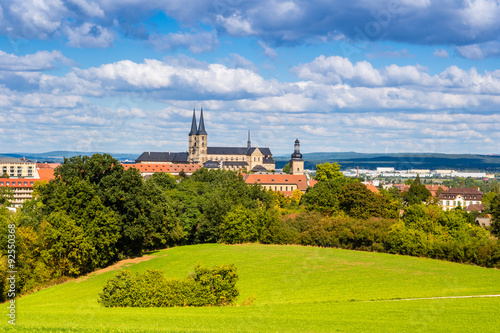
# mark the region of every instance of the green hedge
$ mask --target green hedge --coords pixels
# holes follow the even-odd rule
[[[198,265],[190,276],[183,280],[169,279],[165,278],[162,271],[154,270],[149,270],[142,274],[134,274],[127,270],[119,272],[112,278],[108,280],[99,296],[99,302],[106,307],[170,307],[193,306],[214,306],[231,305],[239,294],[235,285],[238,278],[235,265],[222,265],[211,268],[205,268]]]

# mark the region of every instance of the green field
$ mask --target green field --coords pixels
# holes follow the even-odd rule
[[[500,297],[406,300],[410,298],[420,298],[477,295],[500,295],[500,270],[458,264],[434,260],[393,255],[311,247],[248,244],[244,245],[204,245],[177,247],[151,254],[152,259],[127,266],[133,271],[144,271],[148,269],[161,269],[171,278],[184,278],[198,262],[205,266],[234,263],[237,267],[240,278],[237,284],[241,294],[238,303],[254,297],[253,305],[242,306],[201,308],[103,308],[97,302],[97,296],[106,280],[115,274],[115,270],[49,288],[17,300],[16,331],[22,328],[29,332],[148,331],[191,332],[209,331],[216,332],[385,332],[415,332],[424,331],[461,332],[496,332],[500,326]],[[1,328],[8,331],[12,328],[5,315]]]

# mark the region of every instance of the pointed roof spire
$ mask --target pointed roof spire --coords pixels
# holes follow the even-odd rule
[[[248,130],[248,135],[247,148],[250,149],[251,147],[250,131],[251,130]]]
[[[302,160],[302,154],[300,152],[300,142],[298,138],[298,136],[296,140],[295,141],[294,148],[294,152],[291,156],[293,161],[294,160]]]
[[[207,135],[207,133],[205,129],[203,114],[203,106],[201,106],[201,113],[199,126],[198,130],[196,134],[199,135]]]
[[[189,132],[189,136],[194,135],[197,133],[197,126],[195,112],[195,108],[194,106],[193,113],[192,124],[190,134]]]

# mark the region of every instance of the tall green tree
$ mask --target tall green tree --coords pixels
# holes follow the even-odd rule
[[[430,197],[431,195],[430,191],[422,184],[419,176],[418,174],[416,178],[413,182],[410,187],[409,191],[403,194],[403,197],[405,201],[408,205],[420,204],[426,201],[426,199]]]
[[[11,205],[11,201],[13,200],[14,196],[14,194],[11,188],[7,187],[0,187],[0,205],[9,206]]]
[[[290,163],[287,163],[283,168],[283,172],[287,174],[290,174]]]
[[[316,180],[320,181],[333,180],[344,178],[344,176],[340,170],[340,165],[336,162],[334,163],[328,163],[320,164],[316,165]]]
[[[500,195],[496,195],[493,199],[490,204],[490,209],[492,217],[492,221],[491,230],[492,233],[498,236],[500,235]]]

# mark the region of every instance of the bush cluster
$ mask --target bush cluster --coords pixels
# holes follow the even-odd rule
[[[371,217],[367,219],[359,219],[340,214],[328,216],[318,212],[305,212],[277,218],[271,223],[264,227],[260,241],[267,244],[295,244],[381,252],[439,259],[462,263],[468,263],[488,267],[500,267],[500,245],[498,239],[481,227],[470,223],[468,214],[462,211],[444,211],[439,207],[420,204],[406,207],[404,216],[400,220]]]
[[[142,274],[134,274],[127,270],[119,272],[112,278],[108,280],[99,296],[99,302],[106,307],[159,307],[206,306],[218,306],[231,305],[239,294],[235,285],[238,279],[235,265],[222,265],[211,268],[205,268],[198,265],[190,276],[183,280],[171,279],[166,279],[162,271],[154,270],[149,270]]]

